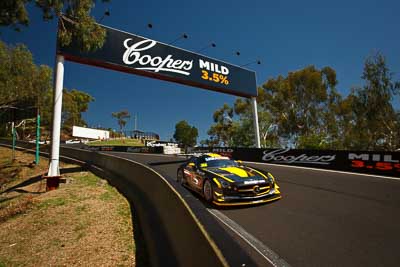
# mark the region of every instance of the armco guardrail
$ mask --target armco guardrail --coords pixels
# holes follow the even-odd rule
[[[115,186],[133,203],[141,226],[149,256],[149,260],[152,266],[227,266],[226,262],[219,250],[181,197],[164,179],[151,169],[139,163],[117,157],[84,150],[62,147],[61,155],[77,159],[100,167],[116,175],[110,182]]]
[[[61,147],[61,156],[79,160],[89,165],[94,165],[109,173],[111,177],[107,177],[111,184],[117,188],[133,205],[142,231],[150,266],[229,266],[218,248],[182,198],[164,179],[151,169],[139,163],[109,155],[80,149]],[[34,149],[34,144],[22,142],[17,142],[19,147]],[[0,143],[10,145],[9,141],[0,140]]]
[[[211,147],[209,148],[196,148],[191,152],[214,152],[245,161],[270,163],[288,165],[327,169],[363,173],[375,174],[400,177],[400,152],[366,151],[313,150],[285,149],[269,149],[243,148]]]

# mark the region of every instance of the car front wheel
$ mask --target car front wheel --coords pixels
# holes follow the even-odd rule
[[[183,169],[179,169],[181,170],[178,170],[177,175],[177,182],[181,184],[182,186],[184,182],[184,174]]]
[[[214,193],[213,188],[211,183],[208,179],[206,180],[205,181],[203,187],[203,194],[206,201],[211,203],[213,200],[213,195]]]

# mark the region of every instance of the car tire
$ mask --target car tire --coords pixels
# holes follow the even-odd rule
[[[213,199],[214,190],[213,189],[212,182],[211,184],[210,180],[206,179],[204,182],[203,187],[203,195],[206,201],[210,203],[212,203]]]
[[[178,170],[177,175],[177,182],[182,185],[184,184],[184,173],[183,169],[179,169],[181,170]]]

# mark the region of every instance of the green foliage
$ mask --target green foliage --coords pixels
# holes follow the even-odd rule
[[[212,142],[216,145],[228,146],[233,142],[232,137],[235,130],[237,126],[234,125],[232,119],[234,110],[228,104],[224,104],[224,106],[214,112],[213,117],[215,124],[212,125],[208,131],[208,133],[211,137]]]
[[[17,25],[19,24],[25,26],[29,25],[29,19],[27,11],[25,7],[25,5],[29,2],[31,1],[27,0],[2,0],[0,3],[0,26],[10,26],[10,25],[14,27],[14,29],[19,30],[18,26]]]
[[[16,109],[21,110],[35,108],[41,115],[41,124],[47,132],[51,124],[53,108],[52,70],[49,66],[43,65],[37,66],[33,61],[33,57],[31,53],[24,45],[9,46],[0,40],[0,117],[1,129],[5,130],[5,123],[15,119],[12,115]],[[90,102],[94,101],[94,98],[88,94],[74,89],[70,91],[65,89],[63,96],[63,112],[62,117],[64,130],[71,133],[71,125],[78,125],[83,126],[86,124],[82,117],[82,112],[87,112]],[[35,135],[35,122],[28,122],[26,125],[26,135]],[[36,110],[34,114],[28,113],[31,118],[36,116]],[[2,131],[3,135],[6,132]]]
[[[19,45],[15,47],[7,46],[4,42],[0,41],[0,63],[1,61],[0,70],[0,108],[5,108],[10,107],[18,102],[28,102],[34,96],[40,95],[39,90],[46,90],[48,87],[38,89],[35,87],[35,83],[40,83],[41,77],[43,70],[36,67],[33,61],[32,53],[23,45]],[[31,95],[33,91],[35,95]]]
[[[393,96],[400,93],[400,83],[394,81],[383,56],[378,53],[367,58],[362,77],[365,81],[365,86],[353,89],[348,97],[344,98],[337,92],[336,87],[338,83],[335,70],[329,67],[318,69],[312,66],[267,80],[258,90],[258,111],[261,141],[263,147],[280,147],[288,146],[309,149],[327,149],[394,150],[400,148],[400,112],[395,110],[392,104]],[[214,146],[218,145],[250,147],[254,144],[254,131],[252,118],[251,103],[249,99],[237,98],[233,108],[226,104],[215,112],[213,116],[215,122],[210,128],[208,132],[210,139],[202,141],[202,145]],[[239,119],[233,120],[232,109]],[[229,121],[224,119],[230,117]]]
[[[250,147],[254,145],[254,129],[253,116],[251,107],[251,103],[249,99],[237,98],[233,108],[226,104],[215,112],[213,116],[214,120],[214,124],[210,128],[208,132],[210,139],[201,141],[203,145],[214,146],[233,146]],[[273,124],[271,116],[266,109],[262,105],[258,105],[258,111],[259,123],[262,140],[262,147],[273,147],[278,137],[271,131]],[[257,102],[260,103],[264,102],[266,96],[264,92],[261,88],[258,88]],[[238,116],[238,120],[234,120],[234,114]]]
[[[90,12],[94,6],[96,1],[92,0],[35,0],[35,6],[42,10],[43,18],[46,21],[51,20],[55,17],[59,19],[59,33],[58,35],[61,46],[66,46],[70,44],[73,39],[82,51],[92,51],[102,47],[107,32],[97,24],[95,18],[91,16]],[[33,0],[2,0],[0,4],[0,26],[8,26],[20,31],[20,26],[29,26],[29,15],[26,6]],[[109,2],[109,0],[104,0],[101,2]]]
[[[336,93],[335,85],[337,84],[335,71],[328,67],[318,70],[312,65],[301,70],[289,73],[287,77],[280,76],[276,79],[270,79],[263,85],[266,95],[267,101],[260,104],[265,106],[270,113],[275,123],[279,126],[278,134],[292,141],[291,142],[297,144],[299,136],[315,134],[321,135],[334,132],[335,129],[328,130],[327,127],[331,127],[334,120],[330,113],[336,106],[341,97]]]
[[[198,134],[198,130],[195,126],[191,126],[184,120],[178,122],[175,126],[175,132],[173,136],[175,140],[179,143],[184,145],[186,149],[188,146],[192,146],[196,145]]]
[[[244,99],[238,98],[235,102],[234,107],[235,113],[239,116],[239,120],[240,126],[238,130],[236,141],[234,144],[236,146],[243,146],[248,147],[254,145],[254,128],[253,115],[251,107],[251,103],[249,99]],[[262,88],[258,88],[258,95],[256,99],[258,104],[257,106],[261,143],[262,147],[275,147],[278,141],[278,137],[276,133],[276,125],[272,118],[271,114],[264,103],[268,100],[265,92]]]
[[[299,137],[298,144],[297,148],[302,149],[328,149],[329,147],[326,140],[327,140],[326,136],[323,135],[311,134],[307,136],[303,135]]]
[[[362,77],[366,83],[363,87],[353,88],[351,93],[346,100],[346,104],[350,107],[345,127],[346,132],[350,140],[347,140],[347,146],[356,149],[377,150],[381,149],[386,150],[393,150],[399,147],[399,112],[394,109],[392,102],[394,95],[400,93],[400,82],[393,82],[393,78],[388,68],[384,56],[378,53],[370,56],[366,59]]]
[[[317,129],[317,135],[327,135],[326,132],[334,133],[336,129],[332,124],[336,118],[328,114],[337,107],[340,97],[334,88],[337,83],[335,71],[328,67],[318,70],[312,65],[301,70],[289,73],[287,77],[280,76],[275,79],[269,79],[262,87],[258,88],[258,94],[257,98],[260,133],[263,147],[275,147],[281,144],[283,139],[288,142],[297,144],[300,136],[314,134]],[[235,103],[234,108],[235,113],[240,119],[227,125],[223,121],[214,119],[215,124],[210,127],[209,134],[211,137],[220,141],[219,143],[225,146],[244,146],[246,147],[254,145],[254,133],[253,118],[250,100],[238,98]],[[215,111],[220,112],[224,110],[228,110],[229,106],[225,105],[222,109]]]
[[[124,110],[121,111],[112,113],[112,117],[117,119],[118,124],[120,128],[121,133],[122,131],[125,126],[127,122],[127,118],[128,120],[131,116],[129,112],[130,111]]]
[[[88,111],[89,103],[94,101],[93,97],[87,93],[74,89],[70,90],[64,89],[63,92],[63,104],[62,119],[64,131],[65,130],[69,132],[72,130],[72,126],[86,126],[86,122],[82,119],[82,113]]]
[[[6,134],[5,123],[14,120],[28,118],[32,118],[36,116],[36,109],[39,110],[42,116],[42,125],[46,126],[50,124],[51,118],[51,105],[48,104],[52,102],[52,71],[50,67],[44,65],[38,66],[33,62],[33,57],[29,50],[23,45],[9,46],[0,40],[0,112],[1,134]],[[22,116],[14,116],[19,113]],[[25,133],[21,133],[23,138]],[[29,134],[29,128],[26,133]]]

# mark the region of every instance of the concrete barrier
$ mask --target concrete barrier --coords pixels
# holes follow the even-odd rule
[[[81,160],[92,165],[98,166],[114,174],[110,182],[122,192],[134,205],[141,227],[149,256],[149,260],[152,266],[227,266],[226,261],[219,250],[183,199],[165,179],[153,170],[143,164],[115,156],[107,155],[80,149],[61,147],[61,155]]]

